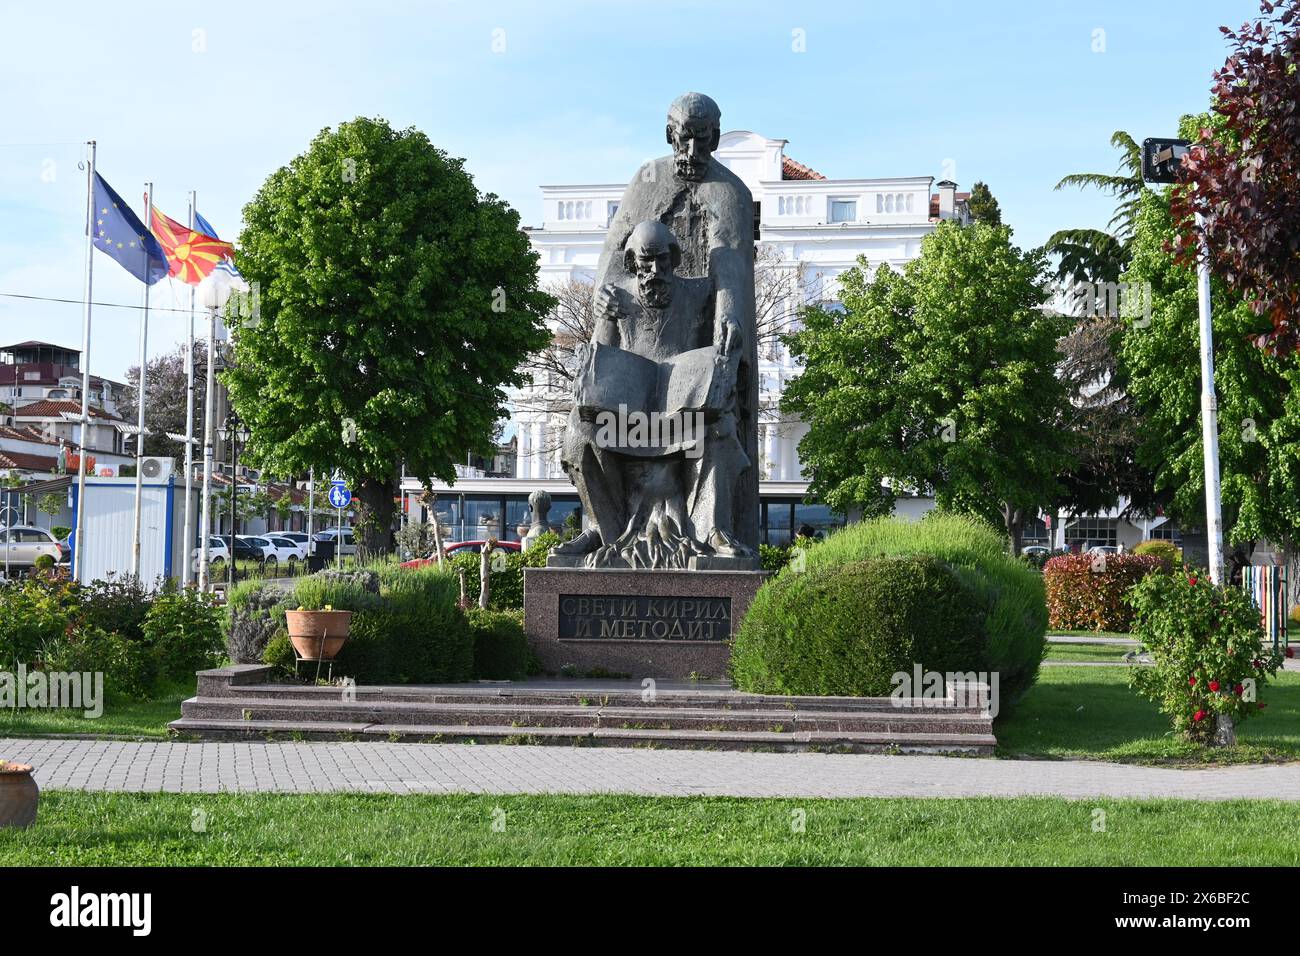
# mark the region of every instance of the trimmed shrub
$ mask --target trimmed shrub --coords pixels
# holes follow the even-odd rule
[[[893,686],[890,677],[899,672],[911,673],[914,662],[933,672],[986,670],[984,620],[987,612],[978,594],[954,568],[931,556],[874,558],[842,565],[823,565],[801,573],[785,573],[761,589],[744,620],[735,640],[731,665],[733,679],[743,690],[761,693],[805,695],[889,696]]]
[[[214,666],[222,660],[224,645],[221,629],[221,613],[211,596],[194,589],[178,589],[172,584],[158,594],[149,609],[142,627],[145,641],[149,643],[156,661],[159,679],[171,682],[194,681],[196,671]]]
[[[1133,554],[1159,557],[1165,560],[1170,568],[1181,565],[1182,554],[1180,549],[1175,546],[1172,541],[1160,539],[1152,539],[1141,542],[1134,549]]]
[[[530,655],[524,632],[522,611],[499,611],[470,608],[466,615],[474,641],[473,678],[481,680],[523,680],[529,671]]]
[[[1151,573],[1170,571],[1167,560],[1148,554],[1063,554],[1047,562],[1043,574],[1047,597],[1050,627],[1060,629],[1129,632],[1133,621],[1133,610],[1124,598],[1130,588]]]
[[[420,683],[465,681],[472,676],[474,644],[468,623],[457,605],[458,587],[455,577],[434,567],[404,570],[390,577],[377,596],[358,588],[355,583],[323,582],[325,590],[303,592],[318,599],[317,608],[329,603],[336,609],[354,610],[350,639],[338,656],[336,669],[362,683]]]
[[[34,566],[35,571],[48,572],[55,566],[55,559],[51,556],[46,554],[42,554],[35,559]]]
[[[1197,574],[1148,574],[1129,592],[1134,611],[1134,632],[1151,654],[1153,666],[1135,665],[1129,682],[1140,694],[1157,703],[1176,731],[1199,744],[1213,741],[1217,716],[1225,715],[1237,723],[1264,708],[1257,694],[1284,663],[1282,655],[1265,648],[1260,613],[1246,592],[1238,587],[1217,587]]]
[[[490,575],[489,607],[494,610],[523,610],[523,569],[526,565],[527,558],[523,553],[503,550],[493,554]],[[464,569],[466,573],[466,596],[471,605],[477,605],[480,591],[480,554],[469,553],[453,555],[447,563],[459,590],[458,570]],[[540,552],[541,566],[545,566],[545,552]]]
[[[920,521],[889,517],[851,523],[805,551],[803,563],[808,571],[881,557],[927,556],[937,558],[958,573],[977,595],[984,612],[983,634],[986,644],[982,657],[989,669],[998,671],[1003,708],[1017,701],[1033,684],[1044,653],[1047,613],[1042,577],[1007,553],[1004,536],[983,522],[964,516],[933,512]],[[799,573],[796,568],[786,568],[777,578]],[[927,661],[916,661],[929,669]]]

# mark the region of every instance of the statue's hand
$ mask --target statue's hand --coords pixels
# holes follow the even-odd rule
[[[594,301],[595,309],[598,315],[607,320],[616,321],[622,317],[623,313],[620,290],[612,284],[606,284],[597,290]]]

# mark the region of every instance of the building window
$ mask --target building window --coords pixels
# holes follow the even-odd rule
[[[761,241],[761,201],[753,201],[753,241],[756,243]]]
[[[611,201],[607,203],[607,208],[606,227],[609,228],[612,224],[613,220],[617,214],[620,206],[619,202]]]
[[[1177,545],[1181,545],[1181,530],[1177,522],[1167,520],[1150,530],[1149,537],[1154,540],[1167,540],[1173,542]]]
[[[1049,545],[1049,533],[1045,523],[1041,518],[1032,518],[1025,520],[1022,531],[1022,546],[1033,545]]]
[[[853,222],[857,220],[856,200],[838,199],[831,199],[830,204],[830,222],[834,223],[845,222]]]
[[[1096,545],[1113,546],[1117,544],[1117,523],[1115,519],[1099,518],[1080,518],[1066,524],[1065,529],[1065,544],[1068,549],[1076,544],[1085,549]]]

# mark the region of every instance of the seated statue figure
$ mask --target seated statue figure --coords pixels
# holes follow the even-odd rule
[[[576,538],[554,549],[549,564],[600,568],[687,568],[734,561],[737,567],[751,567],[755,555],[733,534],[731,506],[738,477],[752,466],[737,433],[737,373],[746,342],[738,324],[717,308],[714,280],[708,276],[684,277],[675,274],[683,253],[677,239],[662,221],[648,220],[637,224],[626,239],[621,272],[596,291],[597,321],[590,340],[578,350],[572,409],[563,443],[562,462],[587,509],[590,527]]]

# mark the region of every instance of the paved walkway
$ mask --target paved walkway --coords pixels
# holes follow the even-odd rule
[[[349,791],[392,793],[623,793],[666,796],[723,795],[754,797],[1003,797],[1041,795],[1074,798],[1184,798],[1206,800],[1269,798],[1300,801],[1300,764],[1183,770],[1076,761],[1018,761],[927,756],[744,753],[602,748],[344,743],[199,743],[0,739],[0,755],[35,765],[37,782],[44,788],[106,791],[202,793],[224,791],[304,792]]]

